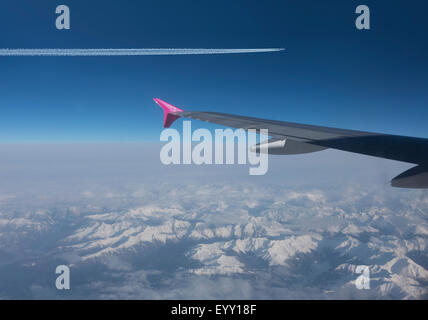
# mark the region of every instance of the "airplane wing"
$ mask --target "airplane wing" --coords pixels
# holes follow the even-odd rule
[[[416,164],[416,166],[394,178],[391,182],[391,186],[406,188],[428,188],[428,139],[351,130],[301,124],[281,121],[256,118],[244,116],[213,112],[185,111],[159,99],[153,99],[164,111],[164,127],[169,127],[179,116],[213,123],[234,128],[241,128],[245,130],[254,129],[258,130],[267,129],[272,138],[263,144],[267,145],[269,154],[294,154],[314,152],[329,148],[399,161]],[[259,144],[252,150],[263,152]]]

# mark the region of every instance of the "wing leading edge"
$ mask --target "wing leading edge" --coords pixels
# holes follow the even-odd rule
[[[399,175],[390,182],[393,187],[414,188],[428,188],[428,139],[351,130],[301,124],[289,122],[256,118],[244,116],[213,112],[185,111],[169,104],[159,99],[153,99],[164,111],[164,126],[169,127],[179,116],[235,128],[241,128],[245,130],[254,129],[268,129],[271,137],[269,148],[269,153],[278,154],[295,154],[319,151],[329,148],[415,164],[418,165]]]

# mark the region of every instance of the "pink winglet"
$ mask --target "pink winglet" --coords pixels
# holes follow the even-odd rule
[[[164,113],[164,128],[169,128],[170,126],[175,120],[179,118],[179,116],[170,113],[175,112],[180,112],[185,111],[157,98],[152,99],[163,109]]]

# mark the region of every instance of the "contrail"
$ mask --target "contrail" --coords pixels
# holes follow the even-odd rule
[[[270,48],[248,49],[177,49],[173,48],[163,49],[156,49],[152,48],[146,49],[106,49],[101,49],[0,49],[0,56],[131,56],[154,55],[191,55],[214,54],[229,54],[252,53],[275,52],[285,50],[282,48]]]

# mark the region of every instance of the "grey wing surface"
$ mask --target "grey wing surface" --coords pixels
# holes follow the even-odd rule
[[[384,134],[317,126],[248,117],[211,112],[188,112],[184,111],[176,114],[180,116],[204,121],[235,128],[250,129],[268,129],[269,135],[277,139],[289,139],[314,145],[325,148],[330,148],[372,156],[416,164],[421,164],[428,165],[428,139]]]

